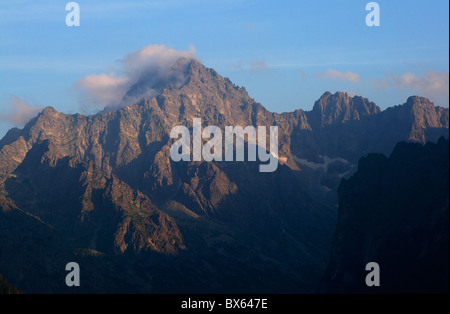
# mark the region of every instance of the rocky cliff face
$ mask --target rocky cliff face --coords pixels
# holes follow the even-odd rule
[[[340,180],[354,172],[356,159],[370,151],[391,152],[396,140],[428,141],[448,132],[448,109],[438,108],[422,98],[410,98],[406,104],[382,112],[375,104],[361,97],[350,97],[344,93],[325,93],[316,103],[312,112],[271,113],[251,98],[245,90],[194,60],[182,59],[173,66],[183,68],[183,79],[169,76],[157,84],[151,84],[156,90],[145,90],[151,77],[144,77],[129,89],[123,100],[131,99],[144,91],[155,96],[117,110],[89,116],[63,114],[48,106],[22,129],[11,129],[0,142],[0,188],[3,230],[13,229],[14,233],[2,232],[6,240],[0,244],[0,271],[24,292],[40,290],[39,280],[59,278],[65,259],[81,259],[89,265],[87,272],[97,270],[106,276],[85,287],[86,291],[96,291],[100,287],[114,291],[164,292],[185,289],[179,292],[224,292],[229,291],[304,292],[313,289],[325,265],[335,223],[335,192]],[[170,130],[176,125],[192,126],[193,118],[201,118],[203,126],[214,125],[222,129],[226,126],[278,126],[280,166],[274,173],[259,173],[257,162],[173,162],[170,158]],[[51,252],[66,252],[51,265],[48,256],[39,251],[14,250],[12,245],[27,246],[28,234],[42,234],[42,244]],[[35,280],[29,281],[19,275],[32,270],[19,261],[12,269],[10,260],[25,260],[31,257],[42,271],[30,276]],[[127,278],[117,275],[126,260]],[[65,286],[48,285],[52,291],[65,291]],[[118,278],[124,283],[123,287],[114,283]],[[232,278],[244,278],[237,284]]]
[[[315,104],[312,111],[308,113],[309,118],[314,128],[319,128],[334,124],[343,123],[354,120],[360,120],[371,115],[380,113],[381,111],[379,107],[375,103],[371,102],[366,99],[359,96],[351,97],[346,93],[339,92],[333,95],[329,92],[325,92],[322,96]]]
[[[359,160],[358,170],[350,179],[342,181],[339,187],[339,209],[338,222],[329,264],[321,285],[321,292],[342,293],[449,293],[449,227],[448,223],[449,215],[449,142],[442,137],[437,144],[427,143],[424,147],[419,144],[403,143],[398,144],[389,158],[379,154],[372,154]],[[370,262],[377,262],[380,267],[380,287],[368,287],[365,283],[366,272],[365,265]]]

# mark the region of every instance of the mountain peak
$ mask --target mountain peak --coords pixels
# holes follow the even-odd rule
[[[53,115],[58,112],[55,108],[51,106],[48,106],[44,108],[39,115]]]
[[[221,76],[214,69],[205,67],[198,59],[189,59],[181,58],[177,61],[183,68],[183,83],[179,85],[170,85],[163,88],[153,99],[147,96],[150,106],[157,106],[164,114],[170,124],[177,123],[180,121],[192,121],[192,117],[198,117],[207,120],[224,123],[239,124],[243,125],[252,123],[250,119],[252,107],[256,103],[247,93],[245,89],[235,85],[227,78]]]
[[[122,103],[128,104],[136,102],[142,98],[152,98],[165,89],[173,87],[180,88],[186,84],[190,75],[195,67],[199,67],[199,62],[192,58],[180,57],[173,64],[168,67],[157,67],[145,72],[139,77],[135,83],[131,85],[129,89],[122,98]]]
[[[419,107],[417,108],[431,107],[429,106],[434,107],[433,103],[428,99],[423,97],[417,96],[409,96],[405,104],[406,107],[408,108]]]
[[[349,96],[347,92],[337,92],[333,94],[327,91],[316,101],[311,114],[314,126],[322,126],[344,122],[348,120],[359,120],[361,117],[379,113],[381,110],[375,103],[371,102],[367,99],[360,96],[355,96],[353,97]]]
[[[222,82],[235,88],[235,89],[239,89],[227,78],[220,75],[212,68],[208,68],[204,65],[197,59],[191,59],[187,68],[187,73],[186,71],[187,79],[185,85],[192,85],[197,83],[201,84],[210,83],[217,85],[218,81],[222,81]]]

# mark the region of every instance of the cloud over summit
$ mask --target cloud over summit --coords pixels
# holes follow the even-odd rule
[[[393,88],[393,87],[401,89],[411,90],[434,101],[437,101],[447,106],[449,102],[449,75],[447,71],[438,72],[436,71],[429,71],[420,76],[410,72],[402,74],[391,73],[386,77],[380,80],[372,80],[372,81],[376,88],[380,89]]]
[[[188,51],[181,51],[166,47],[165,45],[150,45],[142,49],[128,54],[125,59],[119,61],[119,70],[108,73],[94,74],[87,75],[76,82],[76,86],[87,98],[86,102],[91,102],[94,106],[113,109],[128,105],[139,100],[143,97],[151,97],[164,88],[170,85],[179,87],[186,81],[186,70],[189,60],[196,59],[195,54],[195,49],[192,45]]]

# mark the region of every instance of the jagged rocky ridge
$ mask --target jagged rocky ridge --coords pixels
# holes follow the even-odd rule
[[[354,172],[356,160],[368,152],[389,153],[399,140],[408,140],[422,143],[448,134],[448,109],[437,107],[422,97],[410,97],[405,104],[382,111],[373,103],[362,97],[350,97],[345,93],[325,93],[316,103],[312,111],[297,110],[291,113],[273,114],[249,97],[246,91],[194,60],[180,62],[187,69],[186,81],[162,88],[158,95],[114,111],[89,116],[64,114],[48,107],[22,129],[12,129],[0,140],[1,212],[0,272],[24,292],[69,292],[63,281],[65,263],[74,260],[81,261],[93,280],[84,283],[81,291],[94,292],[313,292],[325,267],[335,223],[335,193],[340,180]],[[279,126],[279,152],[281,164],[274,173],[259,173],[256,162],[172,162],[169,157],[171,127],[179,124],[191,127],[193,117],[201,118],[204,126],[275,125]],[[126,94],[131,97],[136,90],[145,88],[145,78]]]

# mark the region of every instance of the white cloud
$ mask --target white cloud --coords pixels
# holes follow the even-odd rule
[[[426,96],[445,97],[449,97],[449,74],[444,71],[440,73],[435,71],[431,71],[425,73],[423,77],[416,76],[414,73],[408,73],[401,75],[396,75],[392,74],[392,79],[399,87],[408,88],[415,90]]]
[[[37,115],[43,108],[42,106],[33,106],[22,100],[18,97],[14,95],[11,95],[10,100],[6,103],[4,112],[0,114],[0,119],[9,123],[16,126],[21,126],[25,125],[28,121]]]
[[[358,73],[354,73],[349,70],[348,71],[344,73],[334,69],[330,69],[325,72],[321,73],[317,73],[315,76],[319,78],[323,78],[337,80],[344,80],[349,81],[353,83],[358,83],[360,82],[360,78]]]
[[[434,101],[443,101],[443,103],[448,105],[449,91],[449,74],[445,71],[440,72],[432,71],[428,71],[422,76],[418,76],[415,74],[410,72],[403,74],[397,74],[391,73],[386,77],[380,80],[373,79],[372,82],[376,88],[381,89],[391,88],[393,87],[403,89],[407,89],[415,92]]]
[[[129,87],[129,77],[115,77],[114,75],[110,75],[103,73],[101,74],[91,74],[77,81],[77,86],[85,91],[89,95],[91,99],[96,105],[103,106],[113,106],[114,104],[118,105],[121,99],[124,95]]]
[[[138,100],[143,97],[152,97],[163,88],[171,84],[178,87],[183,84],[186,78],[186,62],[176,63],[181,58],[185,58],[185,60],[195,59],[195,49],[192,45],[188,51],[180,51],[161,45],[150,45],[140,50],[131,53],[124,59],[120,61],[119,71],[114,71],[110,73],[92,74],[86,76],[80,79],[76,82],[76,86],[83,92],[94,105],[104,107],[110,107],[115,108],[130,104]]]

